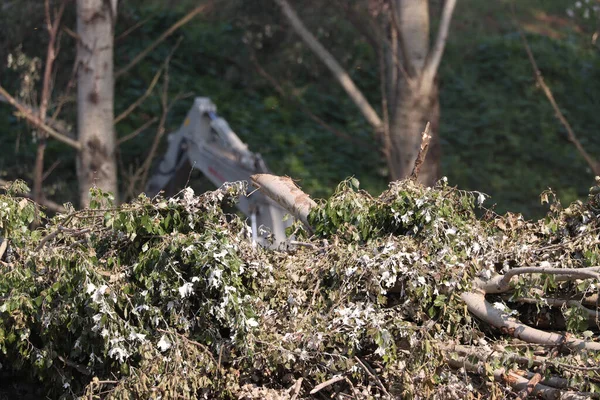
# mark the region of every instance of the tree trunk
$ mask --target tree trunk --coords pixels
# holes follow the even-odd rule
[[[88,207],[90,199],[89,189],[95,187],[113,193],[116,200],[118,195],[116,153],[116,137],[114,129],[114,103],[113,50],[117,0],[77,0],[77,30],[79,37],[77,50],[78,62],[78,139],[81,146],[78,158],[78,176],[81,207]]]

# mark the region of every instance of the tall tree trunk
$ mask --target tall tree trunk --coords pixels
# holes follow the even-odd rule
[[[89,206],[89,189],[94,186],[113,193],[116,200],[118,195],[116,153],[116,137],[114,129],[114,96],[113,57],[114,29],[117,7],[117,0],[77,0],[77,30],[79,37],[77,51],[79,65],[78,70],[78,138],[81,145],[78,160],[78,176],[81,207]]]

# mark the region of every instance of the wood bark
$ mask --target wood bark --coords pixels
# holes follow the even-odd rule
[[[77,94],[78,106],[78,137],[81,147],[78,158],[78,175],[81,207],[89,206],[89,189],[95,186],[105,191],[113,193],[118,198],[116,151],[116,137],[114,129],[114,86],[113,59],[114,29],[117,7],[117,0],[77,0],[77,29],[79,38],[77,48],[77,53],[79,65]]]

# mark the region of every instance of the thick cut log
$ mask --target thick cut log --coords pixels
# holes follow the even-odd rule
[[[267,174],[256,174],[251,176],[252,182],[259,190],[282,206],[305,225],[310,230],[311,228],[308,219],[308,215],[312,207],[317,205],[308,195],[298,188],[291,178],[287,177],[283,177]]]

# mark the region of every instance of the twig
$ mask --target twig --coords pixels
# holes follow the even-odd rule
[[[517,28],[533,70],[534,76],[537,83],[542,89],[545,95],[552,107],[557,117],[567,132],[569,140],[576,148],[580,154],[585,160],[596,176],[600,175],[600,162],[596,161],[585,149],[579,140],[570,124],[560,109],[553,95],[553,93],[545,81],[541,71],[538,66],[525,35],[516,19],[514,7],[512,7],[513,20]]]
[[[211,350],[205,345],[191,339],[177,332],[174,332],[158,328],[157,327],[157,331],[168,334],[173,335],[173,334],[179,337],[188,343],[193,345],[203,350],[211,359],[215,365],[215,366],[218,365],[217,361],[214,357]]]
[[[58,354],[58,359],[69,367],[74,368],[79,372],[85,375],[91,375],[92,372],[91,369],[85,366],[80,365],[70,360],[66,359],[59,355]]]
[[[355,359],[367,374],[373,379],[374,379],[378,386],[388,398],[392,399],[393,397],[392,396],[387,390],[383,384],[380,379],[375,373],[375,372],[367,363],[362,361],[358,356],[355,356]]]
[[[299,377],[301,378],[298,378],[292,388],[291,395],[292,393],[291,400],[295,400],[300,392],[303,380],[303,377]]]
[[[419,152],[415,161],[412,173],[411,174],[410,179],[415,180],[417,179],[422,165],[426,157],[430,141],[432,137],[430,133],[430,123],[428,122],[425,129],[422,133],[422,139],[420,147]]]
[[[115,38],[115,43],[122,41],[122,40],[134,31],[141,27],[142,26],[154,17],[154,15],[151,15],[133,25],[120,34]]]
[[[193,19],[194,17],[212,6],[213,2],[211,1],[201,5],[192,10],[170,27],[145,49],[141,52],[123,68],[115,72],[115,80],[125,74],[138,63],[143,59],[157,46],[178,29]]]
[[[42,182],[45,181],[61,162],[61,161],[62,160],[58,159],[45,171],[42,177]]]
[[[90,232],[92,230],[88,228],[78,230],[74,229],[66,228],[62,226],[58,226],[56,230],[42,238],[38,245],[35,249],[36,252],[42,249],[46,243],[55,237],[61,232],[66,232],[71,234],[75,236],[79,236]]]
[[[345,376],[341,375],[337,375],[332,378],[331,378],[324,382],[314,387],[310,392],[311,395],[316,393],[325,388],[335,383],[346,379]]]
[[[158,120],[158,117],[153,117],[135,130],[127,135],[123,137],[117,139],[117,146],[119,146],[125,142],[134,138],[137,136]]]

